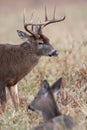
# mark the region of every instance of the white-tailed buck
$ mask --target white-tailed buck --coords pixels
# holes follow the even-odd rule
[[[60,88],[61,83],[62,79],[61,77],[60,79],[58,79],[51,87],[49,84],[47,81],[48,80],[44,80],[41,85],[41,88],[37,94],[34,99],[30,104],[28,107],[28,109],[33,110],[31,111],[39,112],[43,117],[45,121],[45,123],[40,125],[33,129],[36,130],[73,130],[71,129],[75,130],[77,129],[73,129],[75,125],[74,121],[73,120],[70,116],[64,115],[62,115],[57,106],[57,104],[55,100],[54,95],[55,97],[57,93]]]
[[[14,104],[15,108],[18,109],[19,103],[19,99],[17,89],[17,85],[15,88],[15,86],[17,83],[19,81],[26,75],[31,71],[38,62],[41,56],[57,56],[57,52],[52,46],[50,43],[49,39],[42,33],[42,29],[48,25],[52,23],[54,23],[62,21],[65,19],[65,15],[62,19],[56,20],[55,18],[55,14],[54,12],[54,16],[52,20],[48,20],[46,12],[46,8],[45,11],[45,21],[41,23],[34,23],[30,21],[31,22],[27,23],[25,21],[25,15],[24,18],[24,29],[27,31],[25,32],[17,30],[19,37],[24,40],[24,42],[18,45],[4,44],[0,44],[0,113],[4,112],[6,104],[6,88],[4,87],[7,87],[9,91]],[[31,29],[27,28],[30,27],[31,27]],[[26,33],[27,32],[29,33]]]

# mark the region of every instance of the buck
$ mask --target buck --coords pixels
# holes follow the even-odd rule
[[[57,104],[54,95],[55,97],[57,93],[60,88],[61,82],[62,82],[62,78],[58,79],[51,87],[49,84],[47,81],[48,80],[44,80],[41,85],[41,88],[37,94],[34,99],[30,104],[28,107],[28,109],[33,110],[31,111],[39,112],[43,117],[45,121],[45,123],[40,125],[33,129],[36,130],[72,130],[75,126],[75,124],[73,120],[70,116],[64,115],[62,115],[61,111],[60,113],[58,106],[57,108]]]
[[[16,84],[26,75],[33,69],[38,62],[41,56],[56,56],[58,55],[56,50],[54,49],[50,43],[49,39],[42,33],[42,29],[48,25],[54,23],[62,21],[65,19],[65,16],[59,20],[55,19],[55,12],[52,20],[48,20],[46,8],[45,11],[45,20],[44,22],[36,23],[31,22],[31,21],[28,23],[25,22],[25,14],[23,18],[24,24],[24,29],[27,31],[25,32],[18,30],[17,31],[20,38],[23,39],[23,43],[22,43],[18,45],[4,44],[0,44],[0,113],[4,112],[5,111],[6,103],[6,87],[7,87],[9,91],[14,105],[17,110],[19,106],[19,99],[18,95],[17,88]],[[30,26],[31,28],[31,29],[29,28]]]

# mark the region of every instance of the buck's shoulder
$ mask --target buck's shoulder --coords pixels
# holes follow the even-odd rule
[[[3,42],[1,45],[0,43],[0,48],[12,48],[18,46],[20,45],[15,44],[17,45],[6,43],[4,44]]]
[[[7,44],[9,43],[5,44],[0,44],[0,52],[1,50],[4,51],[10,50],[14,50],[18,48],[19,48],[20,45],[15,44],[17,45],[11,44]]]

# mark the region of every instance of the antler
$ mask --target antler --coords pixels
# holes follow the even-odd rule
[[[28,22],[30,23],[25,23],[25,15],[23,16],[24,26],[25,30],[31,34],[36,37],[37,37],[39,33],[40,36],[41,30],[41,29],[45,27],[50,24],[60,22],[65,20],[65,15],[63,18],[59,19],[55,19],[55,15],[56,9],[55,7],[54,10],[53,19],[49,20],[48,21],[46,6],[45,8],[45,21],[41,23],[36,23]],[[33,29],[34,25],[36,28],[39,28],[35,30],[39,30],[36,32],[33,31]],[[32,26],[32,30],[30,30],[29,31],[28,26]]]
[[[35,37],[39,37],[38,36],[33,30],[33,26],[38,26],[36,25],[38,24],[34,25],[31,21],[30,23],[26,23],[25,20],[25,12],[24,10],[23,18],[23,22],[25,30],[31,34]],[[28,29],[28,26],[31,26],[31,30]],[[31,19],[33,15],[34,14],[32,14]]]
[[[49,20],[48,20],[46,6],[45,8],[45,21],[46,22],[42,23],[42,28],[48,25],[49,24],[50,24],[63,21],[65,20],[65,15],[63,18],[59,19],[55,19],[56,6],[54,9],[53,19]]]

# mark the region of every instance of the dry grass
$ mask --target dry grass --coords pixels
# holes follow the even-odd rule
[[[55,48],[59,51],[59,56],[56,58],[42,57],[39,63],[29,75],[23,80],[19,82],[19,92],[20,94],[28,99],[27,103],[23,104],[18,112],[15,112],[14,108],[11,102],[10,97],[9,99],[7,109],[5,113],[0,118],[0,124],[1,130],[27,130],[37,125],[41,122],[42,122],[42,118],[37,114],[30,111],[28,113],[26,110],[28,102],[29,104],[40,87],[40,84],[43,79],[47,79],[50,83],[50,84],[54,82],[57,78],[62,76],[63,78],[63,82],[61,90],[59,94],[58,95],[58,104],[61,111],[65,114],[70,115],[76,119],[80,124],[81,126],[86,127],[86,128],[81,128],[81,130],[87,130],[87,77],[87,9],[87,5],[80,5],[78,6],[68,6],[58,7],[57,16],[61,16],[65,14],[66,15],[66,19],[65,21],[58,24],[52,25],[50,25],[46,30],[45,28],[44,33],[50,38],[51,42]],[[22,24],[22,16],[21,11],[11,12],[7,12],[7,15],[2,12],[0,12],[1,17],[0,22],[0,41],[4,43],[8,41],[8,42],[13,41],[12,43],[19,43],[20,41],[17,36],[16,31],[18,29],[23,29]],[[42,19],[43,11],[39,8],[35,13],[36,15]],[[49,7],[49,14],[51,17],[51,10]],[[31,12],[29,14],[33,11],[27,9],[27,12]]]

